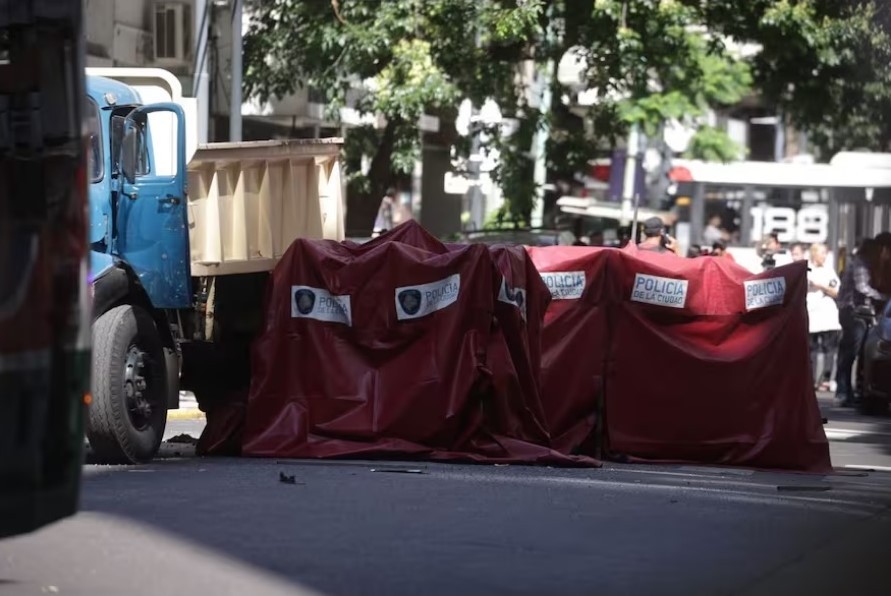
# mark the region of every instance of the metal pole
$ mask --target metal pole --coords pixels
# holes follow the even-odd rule
[[[701,243],[705,224],[705,191],[704,184],[700,182],[695,182],[694,185],[691,207],[691,244],[697,244]]]
[[[196,14],[201,14],[201,19],[194,19],[195,25],[194,39],[196,40],[194,73],[193,78],[192,95],[197,98],[198,106],[198,137],[197,141],[200,145],[208,142],[208,123],[210,111],[209,99],[210,95],[208,65],[210,26],[212,4],[207,0],[195,0],[194,9]]]
[[[744,245],[751,245],[751,237],[753,224],[751,211],[754,205],[754,185],[746,185],[744,188],[744,195],[741,219],[740,242]]]
[[[469,217],[464,226],[465,230],[480,230],[483,225],[483,216],[479,213],[481,200],[480,177],[481,156],[480,151],[480,142],[478,126],[479,118],[479,106],[472,102],[471,116],[469,126],[469,131],[471,135],[471,150],[468,162],[469,186],[464,199],[464,212]],[[479,49],[481,45],[481,36],[478,24],[475,28],[475,48]]]
[[[627,151],[623,186],[621,222],[622,226],[628,226],[633,207],[632,202],[635,196],[636,164],[637,155],[639,148],[639,129],[636,124],[631,127],[627,143]]]
[[[555,65],[553,58],[549,58],[546,62],[543,71],[540,75],[542,79],[540,106],[540,113],[542,120],[538,128],[534,141],[534,152],[535,160],[533,174],[535,192],[530,224],[534,228],[540,228],[543,224],[545,190],[544,188],[547,181],[546,154],[546,146],[550,133],[550,125],[549,116],[551,111],[552,97],[552,81],[554,77]],[[548,26],[546,33],[546,41],[548,46],[554,46],[554,26]],[[553,24],[554,8],[553,2],[548,9],[548,22]]]
[[[774,145],[775,162],[781,162],[784,160],[785,152],[785,135],[784,120],[782,112],[779,112],[776,117],[775,132],[775,147]]]
[[[639,193],[635,193],[633,203],[633,217],[631,235],[631,242],[637,242],[638,215],[640,197]]]
[[[230,122],[229,141],[239,143],[242,139],[242,119],[241,115],[242,97],[242,78],[243,74],[242,51],[242,0],[233,0],[232,29],[232,41],[230,105]]]

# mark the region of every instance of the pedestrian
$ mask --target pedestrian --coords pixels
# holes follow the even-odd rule
[[[851,407],[857,400],[852,387],[852,369],[862,347],[867,330],[867,324],[863,317],[874,309],[873,301],[882,302],[887,301],[887,296],[879,292],[871,285],[873,273],[877,270],[880,260],[882,247],[873,239],[865,239],[846,267],[842,276],[837,300],[842,331],[838,354],[837,388],[836,399],[841,407]]]
[[[807,256],[805,252],[805,248],[803,244],[797,243],[792,246],[790,250],[791,260],[794,262],[805,260]]]
[[[711,245],[715,242],[726,240],[727,236],[726,232],[722,229],[722,219],[720,215],[715,214],[710,217],[706,226],[703,231],[703,240],[705,245]]]
[[[736,262],[734,258],[727,250],[726,244],[722,239],[713,243],[712,248],[711,255],[717,257]]]
[[[810,246],[810,265],[808,273],[808,291],[806,300],[809,323],[810,351],[812,371],[815,389],[819,391],[830,391],[834,389],[833,365],[838,350],[841,328],[836,300],[839,292],[840,281],[834,270],[826,264],[829,249],[824,244],[816,243]]]
[[[771,232],[763,239],[760,252],[762,257],[762,269],[766,271],[774,269],[777,265],[775,255],[782,252],[782,246],[779,240],[778,232]]]
[[[875,272],[874,273],[875,281],[873,285],[880,293],[887,295],[891,294],[891,232],[882,232],[876,236],[875,240],[879,246],[880,254]]]
[[[640,250],[662,253],[668,253],[677,254],[678,249],[676,240],[666,233],[663,221],[658,217],[652,217],[643,222],[643,230],[644,240],[637,245]]]
[[[374,226],[374,233],[381,234],[394,227],[394,213],[396,205],[396,192],[394,188],[388,188],[381,201]]]

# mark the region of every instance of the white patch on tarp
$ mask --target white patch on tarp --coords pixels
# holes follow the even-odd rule
[[[333,295],[325,289],[299,285],[293,285],[291,289],[291,318],[307,318],[325,322],[332,322],[352,326],[351,310],[351,301],[349,295]]]
[[[527,293],[524,288],[516,287],[511,287],[507,282],[506,278],[503,277],[501,286],[498,297],[499,301],[515,306],[520,310],[521,317],[526,321],[527,305]]]
[[[784,277],[776,277],[774,278],[744,281],[746,310],[748,311],[771,306],[782,305],[785,297],[786,281]]]
[[[661,277],[637,273],[635,278],[631,296],[632,301],[673,308],[685,308],[688,285],[688,280]]]
[[[586,285],[586,276],[584,271],[568,271],[566,272],[541,272],[540,275],[550,291],[553,299],[557,300],[564,299],[581,299]]]
[[[420,318],[447,307],[457,302],[460,291],[460,274],[456,274],[438,281],[421,285],[400,287],[395,289],[395,305],[398,320],[407,320]]]

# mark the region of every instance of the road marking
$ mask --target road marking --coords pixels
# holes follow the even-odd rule
[[[852,464],[843,466],[848,469],[863,470],[885,472],[891,472],[891,466],[862,465]]]
[[[847,440],[855,437],[866,436],[880,436],[891,437],[891,433],[871,430],[857,429],[849,429],[828,427],[824,427],[825,436],[830,440]]]
[[[823,429],[828,440],[845,440],[864,435],[871,434],[866,431],[855,430],[849,429],[825,428]]]

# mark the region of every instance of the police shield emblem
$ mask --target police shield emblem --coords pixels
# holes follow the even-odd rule
[[[309,315],[313,310],[315,305],[316,299],[315,293],[313,291],[303,288],[305,289],[298,289],[294,294],[294,302],[298,312],[303,315]]]
[[[398,293],[398,300],[401,307],[405,314],[412,316],[416,315],[419,311],[421,307],[421,291],[414,289],[405,289]]]

